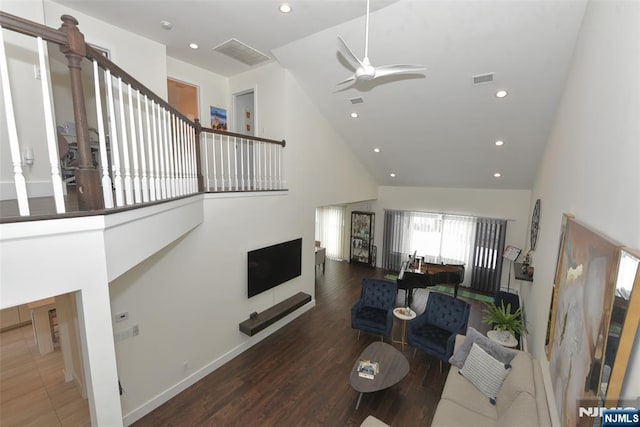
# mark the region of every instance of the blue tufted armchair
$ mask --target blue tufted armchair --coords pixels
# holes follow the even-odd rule
[[[358,337],[361,330],[371,333],[389,337],[393,326],[393,309],[395,305],[397,290],[397,284],[389,281],[376,279],[364,279],[360,298],[351,310],[352,328],[359,330]]]
[[[431,291],[428,296],[425,312],[408,322],[407,340],[409,344],[446,363],[453,353],[456,334],[465,334],[467,327],[470,310],[470,304],[449,295]]]

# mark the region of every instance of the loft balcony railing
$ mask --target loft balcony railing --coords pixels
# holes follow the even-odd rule
[[[2,87],[4,113],[0,125],[3,146],[0,167],[3,193],[0,202],[0,221],[5,222],[60,216],[102,214],[174,199],[202,192],[234,192],[282,190],[286,188],[283,167],[284,142],[204,128],[197,120],[190,120],[106,57],[102,51],[86,43],[74,17],[63,14],[61,28],[55,29],[0,11],[0,80]],[[23,97],[22,91],[31,92],[11,73],[25,60],[22,51],[29,42],[35,69],[39,71],[41,105],[30,104],[28,109],[14,107]],[[32,168],[35,153],[47,151],[48,170],[45,185],[40,178],[38,191],[30,191],[29,174],[25,174],[25,168]],[[65,58],[58,59],[58,68],[63,67],[70,78],[63,84],[52,85],[52,65],[56,60],[48,50],[50,44],[57,45]],[[73,121],[62,124],[56,119],[56,109],[67,109]],[[39,127],[44,138],[30,139],[25,127]],[[65,106],[58,100],[70,98],[71,106]],[[60,95],[60,85],[67,92]],[[59,80],[60,69],[54,75]]]

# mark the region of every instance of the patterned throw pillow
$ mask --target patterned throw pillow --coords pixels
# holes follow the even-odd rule
[[[474,343],[464,364],[459,373],[473,383],[476,387],[480,391],[489,398],[491,403],[494,404],[503,382],[510,371],[511,365],[506,365],[495,359],[478,345]]]
[[[450,358],[449,363],[458,368],[462,368],[468,355],[473,343],[476,343],[493,357],[505,364],[509,364],[516,354],[516,353],[491,340],[473,328],[469,327],[464,341]]]

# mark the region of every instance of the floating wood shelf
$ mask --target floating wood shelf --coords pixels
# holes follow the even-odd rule
[[[250,336],[254,335],[299,308],[311,301],[311,296],[303,292],[299,292],[291,297],[258,314],[254,319],[248,319],[240,323],[239,326],[240,331],[245,334]]]

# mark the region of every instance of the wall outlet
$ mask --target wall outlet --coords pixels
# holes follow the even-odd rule
[[[121,322],[127,319],[128,319],[128,312],[120,312],[122,313],[117,313],[114,317],[115,322]]]
[[[39,66],[34,64],[34,78],[39,80],[41,79],[41,75],[40,68]]]
[[[132,336],[138,336],[139,334],[139,326],[136,324],[131,328],[132,332]]]

